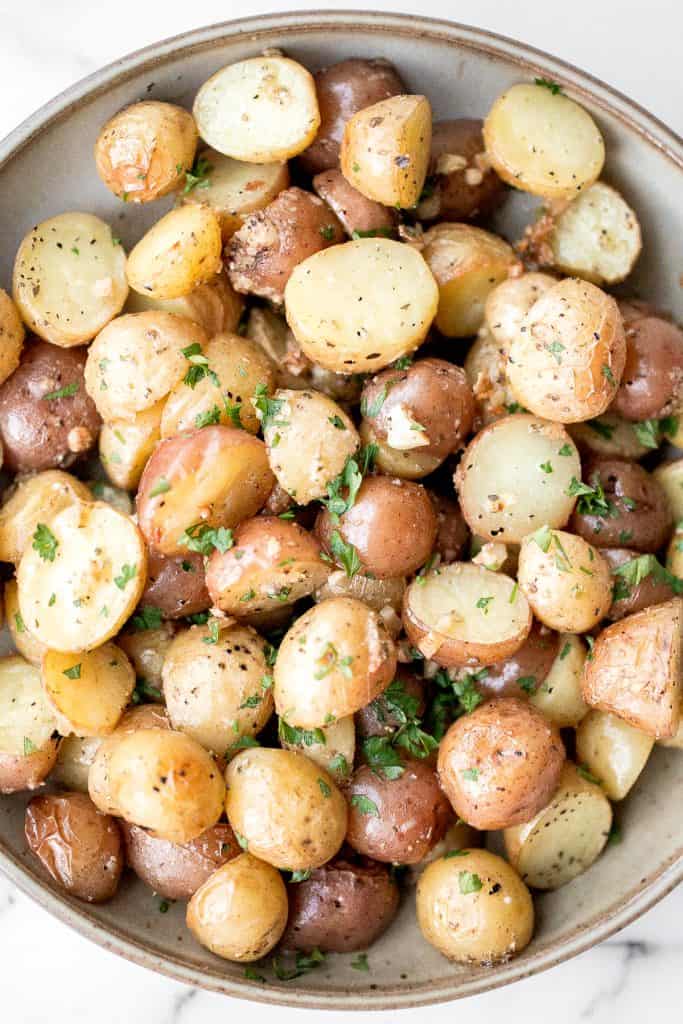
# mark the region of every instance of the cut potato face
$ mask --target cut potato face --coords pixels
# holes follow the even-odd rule
[[[346,123],[341,147],[340,160],[342,173],[349,183],[366,197],[389,207],[411,208],[416,205],[423,187],[429,165],[432,128],[431,106],[425,96],[404,94],[390,97],[358,111]]]
[[[604,163],[605,149],[602,135],[590,115],[580,106],[561,92],[540,85],[516,84],[497,98],[484,123],[484,139],[487,155],[498,175],[509,184],[519,189],[549,198],[571,199],[597,179]]]
[[[269,358],[257,343],[236,334],[223,333],[211,339],[203,348],[209,372],[191,387],[182,380],[177,383],[166,401],[161,422],[161,434],[163,438],[212,423],[222,423],[228,426],[240,426],[254,434],[259,431],[259,420],[251,399],[259,387],[270,393],[275,385],[275,368]]]
[[[25,336],[25,329],[16,305],[7,293],[0,287],[0,384],[6,380],[19,364],[20,358]]]
[[[422,343],[436,313],[438,298],[438,289],[432,273],[421,255],[413,248],[391,239],[357,239],[328,248],[309,257],[295,268],[285,288],[285,303],[288,323],[306,355],[326,369],[345,374],[380,370],[397,358],[413,351]]]
[[[44,221],[29,232],[20,245],[14,265],[13,288],[14,299],[24,321],[38,336],[63,348],[87,343],[123,308],[128,292],[126,277],[126,256],[119,240],[114,237],[110,225],[89,213],[69,212]]]
[[[63,734],[73,733],[82,737],[101,737],[113,732],[130,700],[135,684],[135,671],[125,653],[113,643],[107,643],[90,652],[70,653],[48,650],[43,659],[42,674],[44,688],[59,720],[59,731]]]
[[[211,281],[221,268],[221,252],[222,244],[220,224],[216,215],[207,206],[188,205],[175,208],[163,217],[147,232],[130,253],[126,270],[129,285],[135,291],[154,299],[174,299],[187,295],[193,288]]]
[[[172,299],[152,298],[134,291],[129,294],[125,309],[127,313],[146,312],[150,310],[157,309],[182,316],[194,321],[205,330],[209,338],[224,331],[231,332],[237,329],[244,306],[244,300],[233,289],[225,273],[221,272],[205,283],[198,285],[188,294]]]
[[[99,447],[100,457],[108,477],[115,485],[128,491],[134,491],[139,482],[146,464],[160,439],[161,419],[165,403],[163,399],[150,408],[138,413],[130,420],[116,420],[103,424],[99,438]]]
[[[581,685],[584,666],[587,654],[587,648],[581,637],[571,634],[560,634],[558,653],[545,679],[530,697],[531,703],[559,728],[577,727],[589,710],[583,699]]]
[[[483,324],[485,304],[494,286],[505,280],[516,257],[510,246],[496,235],[467,224],[441,223],[425,232],[422,254],[439,286],[439,301],[435,324],[445,336],[459,338],[474,335]]]
[[[46,645],[42,644],[28,629],[20,612],[18,596],[18,588],[16,579],[11,579],[5,584],[4,598],[6,622],[14,646],[20,655],[33,665],[40,667],[42,663],[42,659],[47,650]]]
[[[89,349],[85,370],[86,388],[104,421],[133,420],[137,414],[151,408],[171,391],[198,362],[208,341],[206,334],[194,321],[162,311],[151,311],[119,317],[99,334]]]
[[[596,418],[604,412],[615,396],[625,366],[626,344],[622,318],[615,300],[590,283],[567,278],[552,287],[532,306],[510,348],[507,371],[510,386],[518,401],[535,414],[557,422],[570,423]]]
[[[605,847],[612,823],[612,811],[609,801],[600,787],[583,777],[572,763],[567,763],[563,770],[558,789],[548,805],[528,822],[506,829],[504,833],[505,850],[511,863],[526,884],[533,888],[543,890],[555,890],[587,870],[595,861]]]
[[[613,800],[621,800],[627,795],[644,768],[654,745],[653,737],[632,726],[615,715],[591,708],[577,729],[576,738],[577,759],[601,784],[608,797]]]
[[[342,784],[348,780],[353,769],[356,745],[356,733],[354,716],[350,715],[317,730],[313,733],[287,728],[286,724],[280,730],[280,741],[283,749],[299,751],[321,768],[325,769],[337,782]],[[317,734],[322,733],[323,743]]]
[[[267,722],[273,712],[272,678],[264,656],[264,642],[254,630],[230,621],[210,620],[207,625],[191,627],[178,633],[168,649],[162,669],[163,690],[172,726],[190,735],[210,751],[224,756],[231,748],[239,750],[239,740],[244,736],[255,736]]]
[[[518,576],[519,584],[537,618],[548,627],[563,632],[581,633],[593,628],[607,613],[612,601],[612,581],[609,565],[596,549],[576,535],[544,527],[524,538],[520,550]]]
[[[18,656],[0,658],[0,793],[7,793],[34,788],[42,782],[54,765],[58,747],[57,720],[42,688],[39,670]]]
[[[37,527],[32,544],[22,556],[17,575],[20,611],[23,621],[39,641],[55,651],[72,652],[92,650],[116,634],[137,605],[145,584],[147,555],[143,537],[131,519],[104,503],[95,502],[71,505]]]
[[[289,171],[287,162],[260,163],[248,162],[230,157],[211,149],[205,149],[199,156],[198,165],[204,172],[202,179],[195,188],[181,194],[180,201],[184,204],[206,204],[217,214],[221,227],[223,241],[227,242],[240,227],[249,215],[267,206],[278,194],[289,187]]]
[[[636,728],[658,739],[674,736],[679,725],[681,710],[681,618],[683,603],[679,597],[670,601],[647,608],[611,625],[601,633],[595,643],[592,659],[587,662],[583,680],[583,697],[590,706],[617,715]]]
[[[528,601],[510,577],[475,564],[455,562],[430,571],[409,586],[404,597],[403,622],[410,641],[428,658],[443,666],[489,665],[508,657],[521,647],[531,628],[532,616]]]
[[[635,213],[616,190],[601,182],[596,182],[579,195],[555,220],[555,227],[550,239],[555,266],[566,274],[581,277],[600,285],[612,285],[623,281],[633,268],[642,248],[641,229]]]
[[[313,140],[320,124],[320,116],[313,77],[303,66],[293,60],[280,56],[247,59],[225,67],[216,73],[200,88],[194,103],[193,112],[202,138],[217,151],[238,160],[261,164],[284,161],[302,152]]]
[[[60,744],[56,764],[50,775],[50,779],[69,791],[88,793],[88,778],[91,765],[101,742],[100,737],[80,737],[73,735],[64,738]]]
[[[542,523],[556,528],[566,525],[573,510],[576,499],[568,494],[572,478],[581,479],[581,466],[578,451],[568,434],[561,425],[527,415],[513,415],[499,420],[478,434],[466,450],[459,464],[455,480],[464,517],[473,532],[492,541],[518,543]]]
[[[663,463],[655,469],[653,476],[657,480],[664,490],[672,516],[677,521],[683,518],[683,458],[673,461]]]
[[[32,538],[38,523],[50,517],[71,504],[90,500],[92,496],[87,486],[70,474],[59,470],[47,470],[37,474],[19,478],[0,510],[0,560],[18,564],[23,553]]]
[[[136,629],[132,632],[121,633],[117,638],[117,642],[132,662],[137,676],[161,692],[162,685],[162,667],[175,633],[175,626],[170,622],[164,622],[156,629]],[[143,603],[143,613],[146,608]]]
[[[517,277],[507,278],[493,288],[486,301],[485,310],[485,324],[497,343],[507,352],[523,323],[525,317],[538,298],[556,283],[556,279],[547,273],[529,272]]]

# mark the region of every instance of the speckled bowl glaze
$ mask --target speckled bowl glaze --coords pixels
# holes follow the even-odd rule
[[[513,82],[543,76],[557,81],[592,112],[605,135],[608,156],[605,177],[618,185],[641,218],[645,249],[629,288],[683,318],[680,241],[683,236],[683,143],[669,129],[624,97],[584,73],[524,45],[464,26],[419,18],[355,12],[303,12],[256,18],[209,27],[160,43],[120,60],[76,85],[27,120],[0,144],[0,286],[9,285],[13,257],[22,235],[36,222],[67,209],[88,209],[110,221],[127,246],[165,209],[163,201],[143,209],[123,207],[101,184],[95,172],[92,150],[100,125],[120,107],[144,97],[168,99],[190,107],[198,86],[219,67],[277,45],[312,69],[351,56],[383,56],[395,62],[410,87],[429,96],[438,116],[484,115],[496,95]],[[407,890],[398,920],[369,953],[370,972],[351,969],[351,956],[329,956],[323,966],[299,979],[281,983],[266,969],[267,983],[246,979],[243,967],[220,960],[199,946],[184,927],[184,906],[176,905],[160,915],[158,899],[142,884],[127,875],[115,900],[101,908],[82,905],[57,890],[28,855],[23,836],[24,795],[0,798],[0,868],[22,889],[53,914],[105,948],[182,981],[243,998],[292,1006],[364,1010],[409,1007],[458,998],[510,983],[576,955],[620,929],[658,901],[683,878],[683,754],[659,747],[626,802],[616,810],[623,837],[585,874],[560,890],[537,898],[537,928],[534,940],[519,958],[489,969],[451,965],[423,941],[415,920],[413,894]],[[507,206],[500,228],[512,238],[529,215],[528,199],[515,194]]]

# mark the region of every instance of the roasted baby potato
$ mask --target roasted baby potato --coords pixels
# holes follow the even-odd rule
[[[437,533],[434,550],[439,556],[442,563],[457,561],[464,550],[470,536],[468,528],[459,505],[455,500],[430,490],[430,496],[437,515]]]
[[[225,272],[222,270],[206,282],[196,286],[188,294],[171,299],[152,298],[137,292],[130,292],[125,311],[129,313],[146,312],[150,310],[159,310],[185,317],[196,322],[205,331],[209,338],[222,332],[231,332],[237,330],[244,307],[244,299],[234,291]]]
[[[299,752],[260,747],[241,751],[231,760],[226,771],[226,813],[242,847],[261,859],[282,870],[307,870],[319,867],[333,857],[342,844],[347,829],[347,809],[345,800],[331,776],[316,764]]]
[[[18,366],[25,337],[25,329],[16,305],[10,297],[4,290],[0,288],[0,384],[2,384]]]
[[[426,178],[430,155],[432,120],[431,106],[425,96],[401,94],[382,100],[355,113],[346,123],[340,151],[340,164],[343,175],[351,185],[368,198],[387,206],[410,208],[417,204]]]
[[[553,667],[559,651],[559,634],[534,621],[530,633],[520,648],[509,657],[487,667],[485,672],[477,673],[476,687],[485,697],[508,696],[521,697],[523,693],[533,694],[538,691]]]
[[[309,951],[316,949],[325,952],[348,953],[368,948],[390,925],[397,913],[399,904],[399,888],[386,867],[366,858],[353,859],[342,854],[334,860],[312,872],[309,878],[289,884],[289,919],[282,941],[283,948]]]
[[[166,556],[151,548],[149,552],[148,564],[147,583],[141,599],[143,607],[148,605],[158,609],[164,619],[175,619],[196,614],[210,608],[211,599],[206,586],[204,560],[200,552],[188,550],[181,555]]]
[[[599,856],[607,842],[612,821],[611,806],[600,786],[591,781],[572,764],[568,762],[563,768],[558,787],[550,802],[528,821],[506,829],[504,833],[505,851],[510,862],[526,884],[535,889],[554,890],[567,883],[589,868]]]
[[[272,681],[265,658],[263,640],[252,628],[229,621],[211,620],[207,625],[195,626],[177,633],[166,654],[162,669],[163,691],[169,716],[173,727],[193,737],[207,749],[221,755],[231,748],[236,748],[242,736],[254,736],[263,728],[273,712]]]
[[[15,261],[13,277],[13,296],[24,323],[42,339],[64,348],[87,343],[123,308],[128,292],[126,276],[126,256],[119,240],[115,238],[109,225],[89,213],[70,212],[61,214],[39,224],[30,231],[20,245]]]
[[[140,529],[150,545],[165,555],[182,555],[188,550],[201,550],[206,531],[233,527],[256,513],[264,503],[275,482],[267,461],[265,444],[245,431],[217,425],[202,428],[161,441],[146,466],[139,487],[136,501]]]
[[[578,451],[562,425],[527,415],[513,415],[496,421],[477,434],[466,450],[459,464],[455,481],[463,514],[471,531],[492,541],[519,543],[542,524],[557,528],[567,524],[575,503],[570,487],[571,481],[582,473]]]
[[[440,223],[425,232],[422,254],[439,287],[439,302],[435,322],[440,332],[448,337],[462,338],[474,335],[483,324],[485,303],[494,286],[505,280],[515,259],[514,252],[508,244],[497,236],[474,226],[458,223]]]
[[[516,400],[510,389],[507,377],[507,348],[497,340],[484,323],[468,352],[464,362],[464,369],[475,400],[476,424],[485,426],[509,413],[520,412],[523,408]]]
[[[38,640],[53,650],[67,653],[93,650],[115,635],[135,608],[145,585],[147,557],[143,537],[131,519],[103,502],[71,504],[49,519],[49,524],[38,523],[31,547],[25,550],[17,571],[19,606],[23,621]]]
[[[41,686],[40,672],[21,657],[15,655],[0,658],[0,793],[8,793],[35,788],[42,783],[53,767],[57,756],[59,738],[56,717]]]
[[[455,562],[429,571],[409,586],[404,597],[403,620],[408,639],[427,657],[446,667],[492,664],[512,654],[522,646],[531,629],[532,617],[527,599],[509,576],[469,563]]]
[[[348,597],[334,597],[317,604],[297,619],[282,640],[274,670],[274,692],[276,711],[291,726],[314,729],[351,714],[368,704],[385,689],[393,677],[396,666],[396,651],[387,629],[379,615],[361,601]]]
[[[484,318],[486,326],[495,340],[507,353],[524,322],[525,317],[538,299],[557,283],[555,278],[546,273],[528,272],[520,275],[507,278],[493,288],[486,299]]]
[[[341,373],[376,372],[398,358],[412,352],[422,343],[436,313],[439,293],[434,276],[421,254],[411,247],[390,239],[366,238],[331,247],[310,257],[294,268],[285,291],[287,321],[306,355],[324,368]]]
[[[213,873],[229,861],[240,855],[241,849],[230,826],[225,823],[216,824],[191,841],[182,844],[156,838],[144,829],[121,820],[120,825],[124,840],[126,861],[136,874],[161,897],[168,900],[189,900],[199,887],[204,884]]]
[[[363,765],[357,769],[345,791],[349,806],[349,818],[347,841],[357,852],[380,862],[410,864],[419,862],[444,835],[452,819],[452,812],[447,799],[441,789],[432,765],[422,760],[405,760],[402,773],[388,778],[382,770]]]
[[[129,491],[134,490],[138,485],[145,466],[160,439],[161,421],[165,398],[150,408],[135,414],[133,419],[117,419],[109,423],[104,423],[99,435],[99,450],[100,458],[109,479],[117,486]]]
[[[92,651],[75,654],[48,650],[44,656],[42,666],[42,680],[45,691],[58,719],[58,730],[64,735],[72,733],[82,737],[101,737],[113,732],[131,698],[135,683],[135,669],[121,648],[110,642]]]
[[[212,280],[221,268],[221,227],[217,216],[208,206],[184,205],[172,210],[155,223],[135,246],[129,255],[126,272],[129,285],[135,291],[154,299],[175,299],[188,294],[196,287]]]
[[[604,140],[593,119],[581,106],[558,90],[548,89],[542,85],[521,83],[511,87],[497,98],[484,123],[484,139],[487,155],[494,169],[503,180],[516,188],[551,199],[572,199],[596,180],[601,172],[605,156]]]
[[[530,701],[546,718],[559,728],[577,727],[589,710],[582,697],[582,677],[588,650],[581,637],[571,634],[560,634],[556,657],[544,680],[530,694]]]
[[[544,526],[524,538],[520,547],[518,577],[519,585],[537,618],[546,625],[561,632],[583,633],[593,628],[608,613],[612,600],[612,581],[608,564],[597,550],[580,537]]]
[[[404,578],[373,579],[359,574],[349,577],[344,569],[331,572],[324,584],[315,593],[314,600],[319,603],[333,597],[350,597],[358,599],[379,613],[391,635],[395,637],[402,628],[399,616],[406,587],[406,582]]]
[[[600,459],[587,462],[584,467],[584,476],[592,490],[587,492],[587,496],[580,499],[571,519],[571,529],[597,547],[627,546],[636,551],[654,552],[663,546],[672,529],[672,517],[667,506],[666,495],[657,478],[632,461],[615,459]]]
[[[646,764],[654,745],[653,737],[632,726],[615,715],[591,708],[577,728],[576,739],[577,759],[593,777],[597,779],[610,800],[621,800],[626,796],[639,777]]]
[[[356,734],[354,716],[350,715],[314,730],[304,730],[293,728],[281,719],[279,727],[279,736],[281,745],[284,749],[299,751],[330,774],[339,785],[347,782],[353,768],[356,745]]]
[[[602,182],[595,182],[579,194],[555,219],[554,228],[549,239],[554,266],[568,275],[580,277],[601,285],[613,285],[622,281],[629,275],[639,256],[642,246],[641,230],[636,214],[615,189]]]
[[[468,849],[440,858],[428,866],[419,879],[417,889],[417,919],[425,939],[447,958],[460,963],[488,965],[505,960],[523,950],[530,941],[534,926],[534,908],[530,893],[513,868],[500,857],[486,850]]]
[[[54,515],[69,505],[90,500],[91,494],[86,485],[68,473],[58,470],[47,470],[36,474],[17,478],[13,488],[5,494],[0,514],[0,560],[18,564],[25,549],[32,539],[39,522]]]
[[[96,753],[102,740],[98,737],[88,737],[82,738],[71,734],[61,740],[55,765],[50,774],[50,781],[55,783],[67,790],[87,794],[89,772]]]
[[[640,421],[663,418],[679,411],[683,402],[683,332],[676,324],[657,316],[643,316],[625,323],[626,333],[626,361],[621,382],[613,403],[613,410],[629,421]]]
[[[633,424],[616,415],[610,410],[596,419],[570,424],[567,428],[570,434],[583,453],[591,455],[635,460],[640,458],[648,452],[648,446],[640,441]]]
[[[284,161],[300,153],[313,141],[320,123],[320,116],[313,77],[301,64],[280,55],[255,57],[228,65],[217,72],[202,85],[195,99],[193,112],[201,137],[217,151],[235,159],[260,164]]]
[[[677,521],[683,518],[683,459],[677,459],[670,462],[664,462],[654,471],[653,477],[664,491],[666,496],[666,504],[674,520]]]
[[[374,465],[385,475],[410,480],[416,480],[424,478],[436,470],[444,462],[442,458],[421,452],[419,448],[403,450],[395,449],[375,437],[369,421],[365,419],[361,422],[360,431],[361,440],[365,446],[375,445]]]
[[[279,872],[270,865],[245,852],[215,870],[193,895],[187,907],[186,921],[190,930],[201,944],[225,959],[240,962],[250,962],[265,956],[278,942],[287,923],[288,905],[286,888]]]
[[[397,731],[409,716],[408,711],[413,711],[412,717],[422,718],[426,707],[424,681],[413,674],[404,666],[399,666],[395,678],[385,692],[357,712],[355,718],[358,735],[363,738],[378,736],[390,736]]]
[[[146,203],[177,190],[185,181],[185,173],[192,168],[198,139],[197,127],[191,115],[180,106],[160,101],[145,101],[128,106],[113,116],[102,128],[95,145],[95,161],[98,174],[108,189],[124,201]]]
[[[114,818],[100,812],[85,793],[60,793],[35,796],[27,806],[25,820],[25,836],[29,848],[56,883],[69,893],[86,902],[100,903],[111,899],[115,894],[124,865],[120,830]]]
[[[271,609],[278,604],[287,605],[311,594],[323,584],[330,572],[330,567],[321,557],[321,547],[315,539],[296,523],[269,516],[258,516],[241,524],[234,533],[234,546],[224,552],[214,550],[208,561],[206,579],[213,606],[237,618]]]
[[[314,76],[321,121],[319,129],[314,140],[300,156],[300,163],[307,173],[314,174],[338,166],[342,139],[346,122],[356,113],[380,101],[406,92],[404,84],[392,64],[384,59],[373,59],[351,58],[321,69]]]
[[[333,168],[316,175],[312,182],[314,190],[333,212],[349,237],[393,237],[396,232],[397,223],[395,211],[367,197],[351,185],[337,168]]]
[[[117,643],[131,661],[137,677],[146,684],[146,695],[152,697],[151,688],[159,693],[157,699],[161,701],[162,674],[162,666],[175,632],[175,624],[168,622],[162,622],[158,620],[156,609],[141,605],[139,613],[133,617],[133,629],[119,634]],[[153,628],[147,628],[150,623],[154,624]]]
[[[670,579],[654,570],[643,576],[643,570],[651,568],[648,558],[643,559],[637,551],[624,548],[602,548],[601,553],[609,564],[615,580],[613,599],[608,615],[610,621],[616,621],[653,605],[668,601],[676,595]]]
[[[565,757],[565,749],[557,728],[526,701],[512,697],[494,698],[452,724],[439,746],[438,773],[440,783],[458,816],[477,829],[486,830],[505,828],[527,821],[546,805],[557,788]]]
[[[482,132],[483,122],[477,119],[459,118],[434,123],[432,133],[428,185],[418,203],[417,215],[420,220],[443,219],[453,221],[469,220],[488,215],[496,209],[504,197],[504,186],[486,157]]]
[[[5,583],[4,596],[4,608],[7,627],[16,651],[32,665],[39,667],[48,646],[41,643],[28,629],[23,619],[19,607],[17,580],[13,578]]]
[[[592,707],[614,714],[656,739],[671,737],[675,734],[680,720],[681,628],[681,611],[683,603],[679,597],[631,615],[605,629],[596,640],[591,660],[587,661],[583,679],[583,699]]]
[[[55,345],[39,341],[25,348],[20,365],[0,388],[0,438],[4,455],[4,467],[15,472],[39,471],[60,467],[65,469],[95,446],[100,427],[100,417],[84,385],[85,355],[83,351],[68,351]]]

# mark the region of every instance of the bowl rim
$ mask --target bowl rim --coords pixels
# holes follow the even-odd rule
[[[286,40],[287,34],[351,28],[375,35],[394,34],[445,42],[517,65],[524,74],[535,73],[552,79],[611,114],[667,158],[683,173],[683,138],[640,105],[596,77],[544,51],[499,34],[460,23],[405,14],[342,9],[325,11],[299,10],[235,19],[184,32],[139,49],[110,63],[76,82],[35,111],[0,141],[0,169],[48,128],[67,118],[83,104],[146,70],[151,71],[169,57],[210,49],[220,40],[242,36],[256,46],[261,38],[276,31]],[[410,1008],[453,1000],[491,990],[538,973],[578,955],[617,932],[647,911],[683,881],[683,846],[601,914],[589,918],[560,943],[542,948],[525,960],[512,960],[498,968],[494,976],[483,970],[466,980],[455,976],[436,985],[428,981],[419,985],[365,987],[326,989],[314,986],[298,989],[276,984],[261,985],[245,978],[233,979],[222,973],[219,959],[213,967],[194,967],[173,954],[157,954],[116,927],[102,924],[86,905],[52,889],[33,867],[25,864],[0,842],[0,870],[23,892],[84,937],[130,961],[187,984],[255,1002],[304,1008],[354,1010]]]

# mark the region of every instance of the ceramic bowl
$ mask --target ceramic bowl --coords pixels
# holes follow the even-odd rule
[[[484,116],[495,96],[513,82],[541,76],[557,81],[592,112],[605,136],[608,156],[605,177],[619,187],[637,211],[643,227],[644,252],[629,287],[683,318],[680,247],[683,230],[683,143],[671,131],[633,103],[584,73],[519,43],[467,27],[424,19],[356,12],[303,12],[255,18],[206,28],[151,46],[88,77],[36,113],[0,144],[0,285],[9,286],[13,256],[22,236],[36,222],[67,209],[87,209],[109,220],[126,245],[136,240],[146,222],[158,217],[164,203],[141,209],[125,207],[104,188],[94,171],[93,146],[101,124],[121,107],[144,97],[173,100],[190,108],[198,86],[220,67],[277,45],[312,69],[351,56],[383,56],[395,62],[410,87],[431,97],[436,116]],[[509,983],[576,955],[627,924],[670,891],[683,876],[683,833],[680,810],[683,793],[683,754],[659,747],[627,801],[617,811],[623,837],[585,874],[557,892],[538,897],[536,938],[519,958],[489,969],[451,965],[422,940],[415,921],[413,893],[406,892],[398,921],[369,952],[370,972],[352,970],[350,956],[328,956],[326,964],[298,979],[280,983],[267,969],[268,982],[248,980],[243,967],[222,961],[197,945],[184,926],[184,906],[176,905],[163,915],[152,891],[128,876],[114,901],[102,907],[85,906],[56,890],[27,852],[23,836],[24,795],[0,798],[0,867],[15,883],[52,913],[105,948],[185,982],[248,999],[304,1007],[356,1009],[407,1007],[453,999]],[[513,236],[529,214],[527,200],[516,194],[506,208],[502,230]]]

